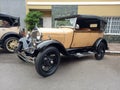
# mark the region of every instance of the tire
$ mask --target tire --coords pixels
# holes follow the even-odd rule
[[[105,52],[105,47],[104,43],[101,42],[98,47],[96,51],[96,52],[95,56],[96,60],[102,60],[104,58]]]
[[[7,38],[4,42],[4,49],[8,52],[13,53],[15,49],[17,46],[18,42],[18,38],[16,37],[11,37]]]
[[[38,54],[35,62],[35,66],[36,70],[38,73],[40,75],[44,77],[50,76],[50,75],[54,74],[58,67],[60,63],[60,54],[57,48],[53,47],[50,47],[46,48],[43,52],[39,52],[39,54]]]

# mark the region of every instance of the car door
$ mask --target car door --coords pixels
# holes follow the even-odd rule
[[[76,30],[74,31],[74,35],[72,45],[71,43],[71,48],[83,47],[90,46],[90,40],[91,36],[90,38],[91,34],[90,32],[92,31],[88,28],[82,28],[78,30]]]

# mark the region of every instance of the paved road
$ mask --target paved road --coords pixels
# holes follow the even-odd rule
[[[62,60],[60,66],[55,74],[49,77],[45,78],[42,77],[37,74],[36,72],[33,64],[25,63],[24,63],[17,58],[15,54],[11,54],[5,53],[6,52],[0,50],[0,90],[119,90],[120,88],[120,56],[110,56],[106,55],[104,59],[105,60],[99,61],[95,60],[93,56],[77,58],[70,57],[72,58],[62,57]]]

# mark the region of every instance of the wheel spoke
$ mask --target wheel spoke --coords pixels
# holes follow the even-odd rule
[[[45,55],[44,56],[42,64],[42,68],[44,71],[48,71],[52,69],[56,64],[57,63],[56,60],[56,54],[52,52],[48,53]]]
[[[17,40],[13,39],[12,39],[7,42],[7,46],[8,50],[12,51],[13,49],[14,51],[15,46],[16,48],[18,44]]]

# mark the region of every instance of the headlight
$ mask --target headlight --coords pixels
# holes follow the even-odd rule
[[[37,34],[37,40],[41,40],[42,38],[42,34],[43,33],[39,32]]]
[[[39,40],[41,40],[42,35],[41,32],[40,32],[36,30],[37,31],[32,31],[31,36],[31,38]]]

